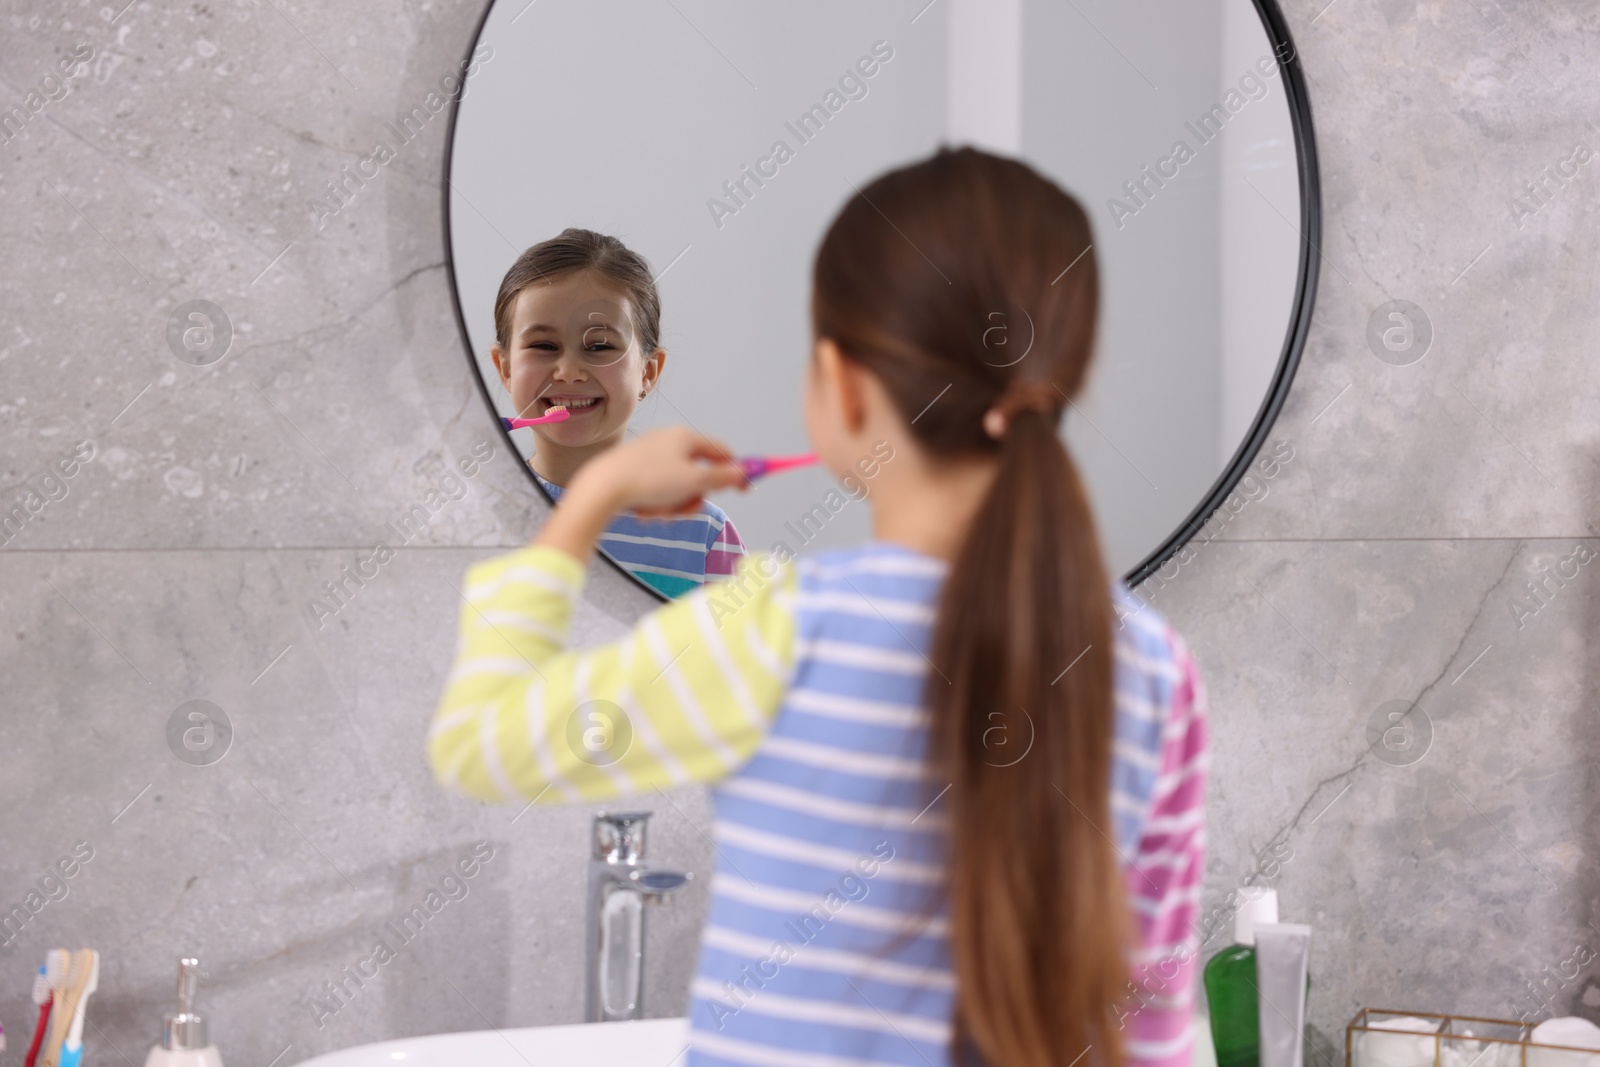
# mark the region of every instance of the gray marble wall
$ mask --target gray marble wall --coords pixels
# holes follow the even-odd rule
[[[0,908],[47,901],[0,951],[0,1020],[24,1034],[31,972],[51,945],[96,946],[105,959],[89,1040],[135,1063],[157,1032],[179,954],[203,957],[212,1028],[230,1063],[289,1064],[320,1051],[399,1034],[576,1021],[586,809],[482,809],[439,793],[421,758],[422,733],[448,664],[464,566],[527,538],[544,514],[514,458],[500,449],[458,347],[440,248],[441,115],[320,226],[306,204],[457,65],[479,12],[460,0],[378,4],[9,4],[0,14],[0,91],[7,106],[41,95],[0,146],[0,379],[5,507],[35,491],[42,506],[0,550],[3,645]],[[1511,1015],[1550,1010],[1600,1015],[1600,992],[1576,953],[1600,949],[1596,659],[1584,639],[1600,622],[1596,543],[1600,373],[1586,351],[1597,320],[1594,167],[1532,199],[1526,189],[1583,143],[1600,148],[1600,11],[1585,4],[1292,0],[1286,6],[1313,92],[1326,190],[1322,288],[1306,358],[1275,434],[1289,458],[1244,509],[1146,591],[1194,645],[1209,684],[1215,748],[1206,908],[1255,871],[1280,889],[1285,917],[1315,926],[1311,1020],[1333,1043],[1362,1004]],[[316,999],[482,840],[493,856],[420,934],[330,1013]],[[677,1014],[685,995],[704,889],[654,917],[649,1014]],[[709,871],[709,810],[699,791],[655,795],[658,861]],[[194,699],[220,707],[234,729],[225,760],[200,767],[176,759],[166,737],[174,713]],[[1420,305],[1434,333],[1420,361],[1381,360],[1367,344],[1368,317],[1391,299]],[[234,333],[225,359],[175,358],[168,323],[193,299],[224,308]],[[650,601],[599,565],[577,627],[584,640],[618,633]],[[326,593],[419,505],[431,520],[341,604]],[[1371,725],[1415,703],[1412,734],[1369,742]],[[52,75],[88,56],[65,94]],[[447,477],[478,450],[472,477]]]

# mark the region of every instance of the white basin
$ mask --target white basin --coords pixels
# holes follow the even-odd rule
[[[688,1045],[686,1017],[589,1024],[577,1024],[440,1034],[380,1042],[329,1053],[302,1062],[296,1067],[462,1067],[527,1067],[531,1062],[539,1067],[636,1067],[641,1064],[664,1067],[678,1060]]]

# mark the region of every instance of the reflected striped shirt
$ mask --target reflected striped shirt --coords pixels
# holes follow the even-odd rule
[[[747,556],[729,581],[711,584],[649,614],[623,639],[583,651],[566,649],[566,631],[585,573],[578,560],[538,545],[475,565],[468,573],[456,660],[430,732],[429,755],[438,781],[484,801],[593,800],[692,781],[712,783],[717,871],[689,1004],[691,1064],[790,1067],[950,1064],[954,988],[944,907],[938,899],[946,825],[923,771],[928,718],[920,703],[945,563],[901,546],[876,542],[785,562],[763,553]],[[1204,689],[1183,639],[1116,580],[1116,705],[1110,828],[1141,937],[1121,1020],[1128,1067],[1188,1067],[1192,1050],[1198,896],[1204,861],[1203,793],[1209,757]]]
[[[636,577],[669,598],[675,598],[703,584],[708,579],[730,576],[746,548],[732,522],[718,505],[704,500],[698,514],[662,518],[642,518],[625,512],[615,517],[599,538],[599,547]],[[554,501],[559,499],[563,489],[534,472],[535,476]]]

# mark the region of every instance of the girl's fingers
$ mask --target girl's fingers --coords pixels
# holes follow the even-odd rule
[[[695,432],[691,431],[692,435],[689,444],[689,454],[694,458],[707,459],[720,462],[733,463],[734,452],[722,442]]]

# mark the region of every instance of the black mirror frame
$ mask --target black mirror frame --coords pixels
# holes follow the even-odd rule
[[[1322,214],[1319,173],[1310,102],[1298,54],[1277,0],[1253,0],[1281,72],[1294,135],[1301,196],[1298,280],[1280,358],[1270,386],[1247,435],[1209,491],[1178,528],[1123,579],[1130,588],[1139,586],[1194,538],[1229,497],[1265,444],[1292,384],[1309,331],[1318,283]],[[464,91],[452,99],[447,127],[441,188],[444,258],[453,308],[469,369],[505,445],[511,455],[520,455],[509,433],[500,423],[494,400],[478,368],[462,307],[453,256],[451,216],[451,171],[457,120]],[[598,554],[640,588],[665,603],[667,597],[632,574],[606,552]],[[496,0],[489,0],[476,24],[467,53],[471,59]],[[555,502],[526,464],[522,464],[530,482],[553,507]]]
[[[1280,359],[1268,391],[1246,437],[1203,500],[1162,544],[1124,577],[1130,589],[1142,583],[1194,538],[1231,494],[1265,444],[1292,384],[1310,327],[1318,282],[1322,216],[1319,172],[1309,97],[1298,55],[1277,0],[1253,0],[1281,71],[1294,134],[1301,195],[1300,241],[1298,279]]]

